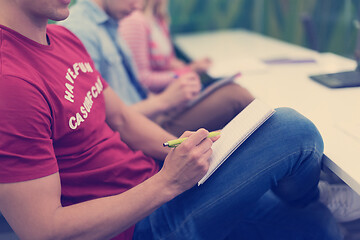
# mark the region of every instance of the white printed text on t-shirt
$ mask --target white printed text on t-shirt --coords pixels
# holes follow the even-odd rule
[[[85,62],[87,63],[74,63],[72,67],[73,68],[68,68],[65,78],[70,82],[68,82],[65,83],[65,88],[66,88],[64,97],[69,101],[73,103],[74,103],[74,90],[73,92],[74,86],[74,80],[76,79],[80,72],[79,70],[80,70],[84,73],[91,72],[93,72],[93,70],[90,64],[91,63]]]
[[[80,106],[80,111],[75,114],[75,115],[70,117],[69,122],[69,127],[74,130],[78,127],[79,127],[81,123],[85,121],[88,117],[88,116],[91,111],[94,102],[93,99],[96,99],[102,91],[103,89],[103,85],[99,76],[95,84],[96,85],[93,85],[87,93],[84,99],[84,101],[81,107]]]

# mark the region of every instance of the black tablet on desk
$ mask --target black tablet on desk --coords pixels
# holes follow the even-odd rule
[[[318,75],[314,75],[310,76],[311,79],[330,88],[338,88],[355,87],[359,87],[360,85],[360,3],[357,7],[357,20],[355,26],[357,29],[357,34],[356,45],[354,53],[356,62],[357,62],[357,66],[355,70],[351,71],[346,71],[334,73]]]
[[[358,71],[346,71],[344,72],[340,72],[328,74],[314,75],[310,76],[311,79],[330,88],[338,88],[355,87],[359,87],[360,85],[360,72]]]

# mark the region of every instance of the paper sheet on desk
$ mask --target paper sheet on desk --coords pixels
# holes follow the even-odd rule
[[[329,52],[323,52],[325,53],[321,53],[317,56],[317,60],[319,67],[318,69],[320,73],[333,73],[345,71],[350,71],[355,69],[356,67],[356,63],[354,60],[343,57]]]
[[[245,74],[264,72],[267,70],[267,65],[262,62],[261,60],[253,58],[228,58],[224,59],[214,60],[212,65],[208,72],[209,75],[216,78],[219,77],[228,76],[235,73],[240,72],[244,75]]]

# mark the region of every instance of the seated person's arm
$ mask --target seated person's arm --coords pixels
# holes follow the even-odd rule
[[[166,160],[166,165],[159,173],[137,186],[119,195],[97,199],[65,207],[61,206],[60,199],[61,191],[59,174],[57,173],[41,178],[28,181],[12,183],[0,183],[0,210],[20,239],[34,239],[38,240],[47,239],[51,240],[58,239],[88,239],[108,239],[122,232],[149,214],[157,208],[177,195],[194,185],[205,173],[208,167],[207,160],[211,153],[209,140],[204,141],[199,146],[200,140],[206,138],[207,132],[203,131],[193,137],[193,142],[188,141],[188,145],[177,149],[179,154],[173,154],[171,160]],[[188,150],[194,150],[191,154]]]
[[[106,120],[109,126],[114,130],[120,132],[122,138],[132,149],[141,151],[154,158],[164,160],[170,149],[162,147],[162,143],[175,138],[174,136],[164,130],[158,125],[151,121],[149,119],[125,105],[111,88],[107,87],[103,92],[106,104]]]
[[[179,59],[175,56],[173,56],[170,61],[169,65],[170,69],[175,70],[177,69],[186,67],[186,63]]]
[[[7,104],[0,104],[1,119],[0,134],[2,141],[0,145],[1,157],[0,210],[18,236],[22,239],[108,239],[123,231],[153,211],[162,204],[194,185],[205,173],[208,167],[208,159],[211,153],[211,141],[206,137],[209,132],[202,130],[190,136],[188,140],[174,150],[166,157],[164,165],[160,172],[139,185],[119,195],[89,201],[65,207],[60,203],[61,189],[59,174],[56,170],[57,159],[52,148],[51,133],[51,120],[48,116],[49,110],[42,97],[35,88],[21,80],[13,78],[7,82],[6,88],[0,88],[0,95]],[[119,101],[114,101],[130,116],[122,116],[116,113],[112,123],[119,117],[123,120],[118,129],[125,135],[124,130],[129,123],[129,133],[134,134],[138,133],[140,137],[147,137],[133,129],[135,124],[143,124],[147,127],[156,128],[156,126],[140,115],[129,110]],[[106,100],[115,97],[110,88],[104,89]],[[163,137],[173,137],[160,129],[153,132]],[[133,138],[128,136],[127,140],[133,144],[137,136]],[[106,111],[111,112],[112,104]],[[53,167],[49,170],[49,163]]]
[[[54,151],[52,137],[52,118],[49,106],[41,93],[34,87],[21,79],[2,76],[3,86],[0,90],[0,103],[6,103],[0,105],[0,156],[0,210],[20,239],[108,239],[116,233],[124,230],[160,205],[172,197],[173,191],[165,191],[173,185],[165,186],[170,183],[163,178],[155,177],[130,192],[121,195],[87,202],[67,207],[62,207],[60,201],[61,191],[57,159]],[[73,137],[77,137],[75,132]]]
[[[136,111],[139,112],[148,117],[153,117],[160,113],[176,108],[181,109],[186,106],[187,102],[192,99],[198,94],[201,89],[201,84],[197,74],[193,73],[189,73],[183,75],[178,79],[170,84],[164,91],[158,94],[152,94],[146,99],[133,105],[129,106]]]

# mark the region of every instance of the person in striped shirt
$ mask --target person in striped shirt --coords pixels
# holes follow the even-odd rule
[[[191,71],[202,73],[207,71],[211,65],[211,59],[205,58],[186,63],[176,57],[170,36],[169,29],[169,17],[167,9],[167,1],[149,0],[145,0],[138,3],[138,9],[128,16],[120,21],[119,31],[121,36],[126,42],[130,48],[135,62],[139,72],[139,77],[141,81],[150,91],[159,92],[165,89],[171,82],[175,81],[173,75],[179,75]]]

